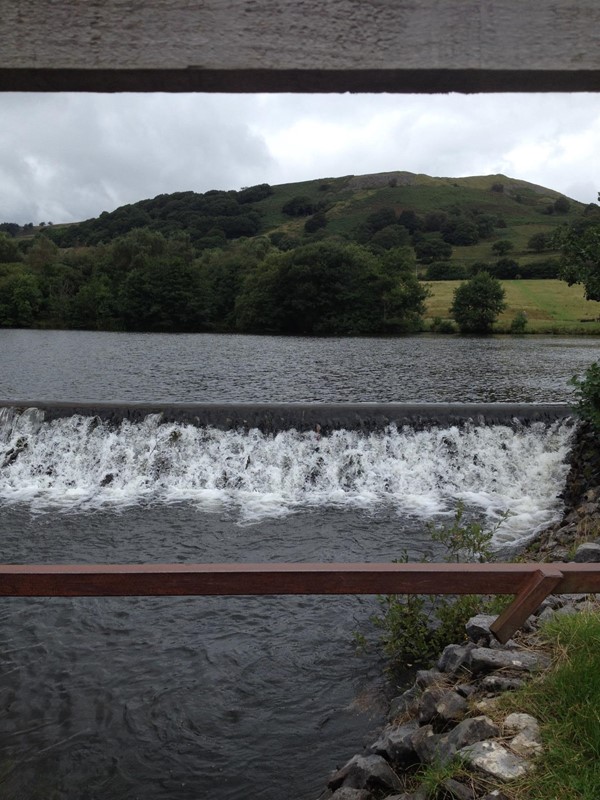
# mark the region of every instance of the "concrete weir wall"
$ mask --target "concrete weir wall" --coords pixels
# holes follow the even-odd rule
[[[571,408],[565,404],[488,403],[484,404],[432,403],[416,404],[394,403],[248,403],[235,404],[215,403],[172,403],[168,404],[148,403],[93,403],[16,401],[9,402],[4,401],[0,406],[20,409],[37,408],[44,412],[44,419],[49,421],[74,415],[95,416],[110,424],[118,424],[124,420],[135,422],[143,420],[148,414],[161,414],[164,421],[216,427],[223,430],[256,428],[269,433],[294,428],[301,431],[318,430],[324,433],[336,429],[373,431],[382,429],[391,424],[421,429],[434,426],[445,427],[464,424],[471,421],[477,424],[530,424],[536,422],[549,423],[572,416]]]

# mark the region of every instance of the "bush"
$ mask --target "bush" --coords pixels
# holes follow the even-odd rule
[[[576,411],[583,420],[591,424],[594,429],[600,432],[600,361],[597,361],[588,368],[582,380],[576,375],[570,380],[570,384],[576,386]]]
[[[373,617],[372,621],[381,632],[380,639],[391,671],[399,671],[415,663],[425,663],[436,657],[447,644],[463,640],[465,636],[464,626],[470,617],[489,608],[489,601],[477,595],[463,595],[457,598],[413,595],[386,595],[378,598],[382,609],[382,615]],[[446,563],[465,561],[485,562],[490,560],[492,554],[491,541],[498,526],[486,531],[478,522],[464,520],[464,506],[459,502],[452,525],[438,528],[430,524],[428,528],[432,540],[445,548],[446,552],[444,559]],[[401,561],[405,563],[409,560],[405,553]]]
[[[520,309],[515,315],[511,323],[510,330],[511,334],[522,334],[525,332],[528,322],[526,313]]]
[[[432,322],[431,327],[431,331],[436,333],[445,334],[452,334],[456,333],[456,327],[452,320],[444,319],[439,317],[435,317]]]
[[[466,277],[466,270],[464,265],[451,262],[434,262],[427,267],[426,274],[426,279],[434,281],[439,280],[464,280]]]

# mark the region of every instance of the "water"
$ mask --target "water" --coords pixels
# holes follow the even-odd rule
[[[5,600],[0,604],[1,788],[5,797],[115,800],[126,798],[305,800],[318,796],[328,772],[355,752],[382,722],[381,666],[376,655],[356,659],[351,632],[369,633],[375,598],[284,598],[140,598]],[[428,520],[449,519],[458,498],[492,525],[507,507],[514,513],[497,533],[499,542],[524,536],[557,514],[571,429],[563,424],[421,431],[338,432],[329,437],[285,431],[273,437],[159,424],[156,418],[115,428],[77,417],[46,423],[37,414],[0,413],[0,544],[5,562],[38,563],[280,561],[390,561],[406,549],[414,559],[432,550],[423,527]],[[595,359],[594,340],[537,338],[449,339],[416,336],[398,340],[284,339],[202,335],[173,336],[71,332],[0,331],[0,399],[182,401],[517,401],[563,402],[571,397],[565,380]]]
[[[597,341],[590,337],[436,337],[425,335],[388,339],[270,337],[200,334],[133,334],[60,331],[0,330],[0,399],[89,401],[340,402],[565,402],[573,395],[567,381],[575,373],[581,374],[598,355]]]

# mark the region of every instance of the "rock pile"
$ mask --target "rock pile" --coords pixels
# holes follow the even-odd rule
[[[537,614],[528,621],[529,632],[500,646],[488,629],[494,617],[481,614],[468,621],[466,629],[469,640],[466,644],[451,644],[444,649],[435,668],[417,672],[414,684],[391,702],[387,723],[378,740],[333,773],[320,800],[426,800],[429,796],[424,786],[414,788],[416,766],[433,764],[442,768],[458,756],[463,767],[460,778],[446,778],[437,795],[438,800],[501,800],[505,796],[500,790],[488,791],[490,782],[503,784],[534,770],[533,758],[543,750],[537,719],[528,714],[516,712],[503,717],[496,707],[499,694],[521,687],[534,673],[549,667],[550,659],[541,649],[536,633],[539,624],[553,614],[576,613],[580,607],[589,607],[588,596],[548,597]]]
[[[331,775],[321,800],[427,800],[430,796],[425,786],[415,787],[416,766],[432,764],[443,767],[458,756],[464,768],[460,778],[446,778],[437,792],[436,800],[508,800],[500,789],[488,790],[489,784],[505,784],[535,769],[534,760],[543,747],[537,720],[527,713],[513,713],[503,717],[496,707],[499,694],[520,688],[535,672],[549,667],[549,657],[541,651],[536,629],[555,614],[568,614],[599,608],[587,595],[547,597],[517,638],[501,646],[489,630],[494,617],[479,614],[466,624],[468,643],[447,645],[434,669],[419,671],[413,686],[391,702],[387,725],[378,740]],[[565,511],[562,519],[539,535],[524,551],[529,560],[600,562],[600,441],[597,434],[583,425],[579,430],[571,455],[571,467],[564,495]]]

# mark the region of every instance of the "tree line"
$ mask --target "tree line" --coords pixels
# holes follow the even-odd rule
[[[247,239],[228,249],[215,249],[197,254],[188,235],[179,231],[169,237],[157,231],[138,227],[106,245],[60,250],[46,235],[38,233],[22,260],[14,242],[5,234],[0,234],[0,325],[6,327],[41,327],[136,331],[201,331],[312,335],[382,334],[415,331],[421,327],[427,289],[416,279],[411,251],[400,247],[379,256],[358,244],[328,241],[307,244],[290,251],[281,251],[266,237]]]

